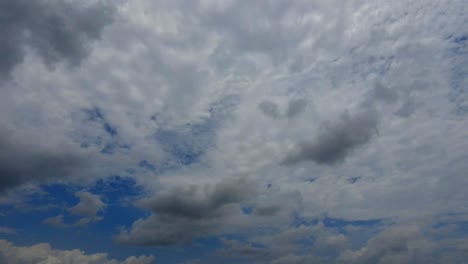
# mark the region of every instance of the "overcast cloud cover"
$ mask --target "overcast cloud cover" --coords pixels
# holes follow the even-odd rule
[[[0,262],[18,263],[372,263],[468,263],[468,6],[465,0],[396,0],[198,1],[0,0],[0,240]]]

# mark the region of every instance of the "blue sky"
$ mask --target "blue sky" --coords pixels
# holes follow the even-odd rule
[[[261,264],[338,263],[465,263],[468,258],[468,133],[468,53],[467,8],[464,0],[436,1],[383,0],[321,1],[209,1],[5,0],[0,3],[0,134],[0,263],[140,264],[251,263]]]

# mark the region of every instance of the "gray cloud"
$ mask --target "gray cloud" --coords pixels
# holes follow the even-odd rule
[[[25,143],[24,139],[20,140],[9,132],[4,131],[0,131],[0,192],[19,186],[24,183],[33,182],[39,183],[54,179],[63,178],[77,173],[85,167],[91,164],[91,159],[84,154],[74,150],[69,146],[64,145],[59,148],[57,147],[45,145],[41,143]]]
[[[240,203],[245,202],[254,195],[255,191],[254,187],[248,182],[244,180],[227,180],[219,183],[213,186],[191,186],[184,188],[178,188],[158,194],[154,198],[146,200],[140,202],[141,205],[152,210],[152,215],[145,219],[141,219],[135,222],[130,231],[123,231],[117,239],[121,242],[129,244],[144,245],[168,245],[189,243],[196,237],[218,232],[222,224],[229,216],[238,215],[241,213]]]
[[[272,102],[268,101],[262,101],[262,102],[258,104],[258,107],[261,112],[267,116],[273,118],[279,118],[280,116],[278,105]]]
[[[105,25],[111,22],[114,9],[100,1],[90,6],[78,1],[67,1],[45,0],[34,1],[22,0],[3,0],[0,4],[0,33],[2,37],[0,41],[0,77],[6,77],[16,65],[21,62],[27,49],[34,50],[43,60],[49,66],[56,62],[63,60],[72,65],[77,65],[89,53],[89,42],[100,37],[101,32]]]
[[[44,220],[42,223],[57,227],[83,226],[90,224],[88,223],[96,222],[102,220],[102,217],[98,215],[107,205],[101,200],[100,196],[85,191],[75,192],[75,196],[79,198],[80,200],[78,204],[68,209],[69,212],[73,215],[82,217],[74,223],[70,224],[65,223],[63,219],[63,215],[59,215],[55,217],[51,217]]]
[[[200,191],[198,186],[191,186],[187,188],[183,188],[172,190],[169,192],[158,195],[154,198],[146,202],[153,211],[161,214],[176,217],[199,219],[213,216],[225,205],[238,203],[244,200],[252,194],[253,190],[247,186],[245,182],[241,181],[239,182],[222,182],[215,185],[213,189],[205,194],[201,197],[197,197]]]
[[[288,105],[288,108],[285,115],[286,115],[287,118],[292,118],[297,116],[304,112],[305,109],[307,105],[307,101],[303,99],[298,99],[294,100],[291,100]]]
[[[292,165],[304,161],[313,161],[320,164],[327,164],[331,165],[339,161],[344,159],[351,150],[368,142],[377,131],[377,115],[373,112],[368,112],[357,114],[352,116],[346,111],[335,124],[325,123],[321,132],[314,142],[301,144],[295,152],[288,154],[283,163],[287,165]]]

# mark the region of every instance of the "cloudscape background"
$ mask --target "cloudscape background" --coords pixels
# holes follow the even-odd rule
[[[0,263],[188,264],[203,263],[468,263],[468,6],[466,0],[331,0],[259,1],[45,0],[0,0]]]

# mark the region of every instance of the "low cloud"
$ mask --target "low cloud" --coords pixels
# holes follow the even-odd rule
[[[254,195],[255,190],[251,183],[244,180],[227,180],[214,185],[196,186],[191,186],[178,188],[163,192],[150,199],[139,202],[143,207],[148,208],[152,211],[151,216],[145,219],[139,219],[134,223],[129,231],[124,230],[118,237],[118,241],[128,244],[145,245],[168,245],[189,243],[196,237],[217,233],[226,220],[231,216],[238,216],[242,214],[240,204],[250,199]]]
[[[77,192],[74,195],[80,199],[79,203],[73,207],[69,208],[68,211],[73,215],[78,216],[81,218],[72,224],[66,224],[63,219],[63,215],[59,215],[55,217],[48,218],[43,221],[43,223],[48,224],[52,226],[59,227],[82,226],[88,225],[88,224],[102,220],[102,217],[98,215],[106,206],[99,196],[85,191]]]
[[[81,264],[149,264],[154,263],[154,256],[147,256],[143,255],[138,257],[132,256],[122,261],[108,259],[108,253],[103,253],[87,254],[79,249],[67,250],[58,250],[51,248],[50,244],[46,243],[41,243],[30,246],[14,246],[11,242],[4,240],[0,240],[0,262],[3,263],[28,264],[32,263],[49,264],[58,263]]]
[[[354,149],[369,142],[372,137],[377,131],[377,115],[373,112],[360,113],[352,116],[346,111],[336,123],[324,123],[320,133],[314,142],[299,144],[294,152],[288,154],[283,163],[286,165],[293,165],[303,161],[313,161],[319,164],[325,164],[332,165],[342,160]]]
[[[89,166],[92,162],[91,158],[84,152],[74,149],[72,145],[68,144],[59,147],[45,144],[42,142],[28,143],[16,136],[12,132],[0,130],[0,192],[2,192],[29,182],[41,183],[53,179],[60,179],[78,173],[84,167]]]

